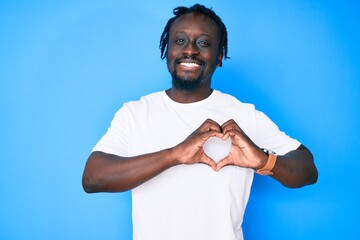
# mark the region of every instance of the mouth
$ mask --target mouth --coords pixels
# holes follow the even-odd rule
[[[182,66],[189,68],[199,68],[201,65],[199,63],[193,62],[180,62],[179,64]]]
[[[198,59],[192,58],[183,58],[175,60],[175,64],[176,63],[181,66],[185,68],[190,70],[191,69],[197,69],[203,67],[205,63],[202,61]]]

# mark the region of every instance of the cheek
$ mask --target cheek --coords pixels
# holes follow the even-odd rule
[[[216,67],[218,62],[218,58],[215,58],[211,56],[207,56],[207,67],[211,69],[215,68]]]
[[[169,48],[167,53],[166,62],[169,70],[172,71],[174,68],[174,64],[176,57],[176,56],[172,48]]]
[[[172,58],[168,55],[166,59],[167,69],[168,67],[169,72],[173,72],[174,70],[174,64]]]

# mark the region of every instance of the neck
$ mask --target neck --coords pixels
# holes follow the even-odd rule
[[[205,99],[210,96],[213,91],[214,90],[209,87],[211,86],[203,87],[199,87],[198,89],[194,90],[180,90],[176,89],[173,85],[173,87],[165,91],[168,96],[174,101],[180,103],[191,103],[200,101]]]

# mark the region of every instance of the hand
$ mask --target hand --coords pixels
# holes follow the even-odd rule
[[[211,137],[215,137],[222,138],[223,136],[220,125],[211,119],[207,119],[203,124],[181,143],[174,147],[175,156],[177,156],[180,163],[185,164],[204,163],[208,165],[215,170],[217,166],[215,161],[205,154],[202,147],[205,142]]]
[[[267,160],[267,156],[259,147],[255,145],[252,141],[242,130],[236,123],[234,120],[230,120],[226,122],[221,126],[223,135],[222,139],[225,140],[231,137],[232,144],[229,155],[218,162],[215,170],[218,171],[223,167],[227,165],[234,165],[247,168],[259,169],[265,165]]]

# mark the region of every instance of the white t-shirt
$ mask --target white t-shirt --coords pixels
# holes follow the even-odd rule
[[[234,166],[226,166],[218,172],[213,171],[210,167],[204,164],[178,165],[167,170],[132,190],[133,240],[222,240],[243,239],[242,228],[242,222],[245,209],[249,196],[253,178],[253,170]],[[270,149],[281,155],[297,148],[301,144],[279,130],[277,126],[267,117],[263,113],[256,110],[253,105],[242,103],[234,97],[215,90],[208,98],[195,103],[183,104],[172,101],[164,91],[151,94],[143,97],[138,101],[128,102],[117,112],[107,132],[92,151],[100,151],[126,157],[134,156],[157,151],[172,147],[183,141],[207,119],[212,119],[221,125],[229,119],[233,119],[252,140],[258,147]]]

